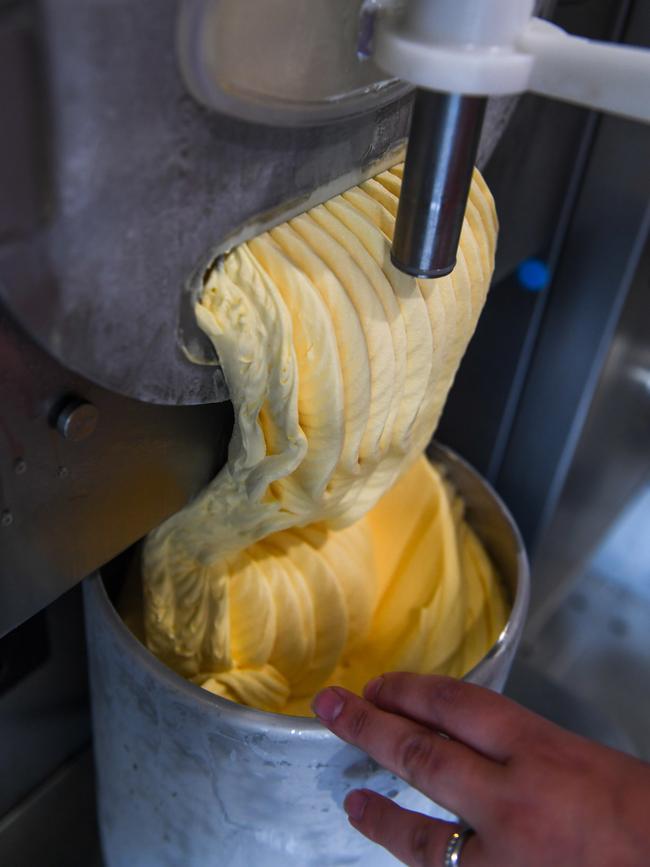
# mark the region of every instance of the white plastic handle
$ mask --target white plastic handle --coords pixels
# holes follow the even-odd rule
[[[570,36],[558,27],[538,19],[532,19],[518,38],[518,48],[534,58],[528,89],[534,92],[650,123],[650,51],[642,48],[603,43]]]
[[[543,95],[644,121],[650,122],[650,50],[588,40],[570,35],[557,26],[532,17],[533,0],[409,0],[405,3],[383,1],[386,11],[379,23],[375,51],[375,62],[394,76],[428,89],[479,96],[491,96],[520,93],[529,90]]]

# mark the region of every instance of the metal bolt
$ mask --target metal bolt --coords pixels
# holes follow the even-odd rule
[[[25,460],[21,458],[15,460],[14,465],[14,470],[15,474],[20,475],[24,474],[27,469],[27,465]]]
[[[10,510],[6,509],[2,511],[0,518],[0,522],[3,527],[8,527],[12,525],[13,521],[13,516]]]
[[[57,474],[59,478],[67,478],[69,474],[69,469],[65,466],[60,466],[57,471]]]
[[[55,425],[60,434],[66,439],[75,442],[79,442],[90,436],[95,430],[98,419],[98,411],[91,403],[78,399],[70,399],[57,414]]]

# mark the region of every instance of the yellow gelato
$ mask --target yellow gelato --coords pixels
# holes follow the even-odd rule
[[[401,180],[399,166],[230,251],[209,273],[196,311],[199,324],[217,349],[236,417],[226,465],[196,500],[148,536],[143,559],[146,640],[151,650],[177,671],[217,694],[264,709],[308,714],[308,700],[324,683],[337,681],[357,690],[369,676],[391,668],[462,674],[484,654],[505,624],[506,610],[500,587],[485,552],[462,517],[462,505],[421,455],[436,426],[443,404],[484,302],[492,271],[497,225],[492,199],[480,175],[475,171],[455,272],[439,280],[416,280],[393,268],[389,254]]]

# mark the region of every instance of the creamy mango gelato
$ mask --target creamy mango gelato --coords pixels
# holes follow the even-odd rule
[[[234,427],[226,466],[195,500],[147,537],[143,560],[145,630],[148,647],[175,670],[216,694],[262,709],[307,714],[310,697],[326,683],[337,682],[356,690],[372,675],[394,668],[462,675],[487,651],[505,624],[507,610],[500,584],[484,549],[464,519],[462,503],[422,454],[434,431],[446,397],[485,300],[493,266],[497,224],[491,196],[479,173],[475,171],[456,267],[451,276],[423,281],[401,274],[389,261],[402,172],[400,165],[232,250],[212,267],[196,310],[197,320],[216,348],[234,407]]]

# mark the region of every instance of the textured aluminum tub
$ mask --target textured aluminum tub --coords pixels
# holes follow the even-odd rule
[[[188,682],[159,662],[127,629],[112,604],[99,574],[88,577],[84,584],[101,837],[107,867],[267,867],[396,864],[393,858],[351,830],[340,805],[349,789],[363,785],[394,797],[402,805],[440,815],[447,815],[353,747],[343,743],[313,719],[281,716],[242,707],[213,695]],[[502,690],[524,625],[529,589],[528,565],[520,536],[506,508],[479,475],[450,451],[434,444],[430,452],[433,461],[443,464],[467,505],[467,518],[482,540],[512,592],[513,606],[510,619],[497,643],[465,679]]]

